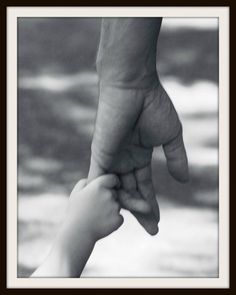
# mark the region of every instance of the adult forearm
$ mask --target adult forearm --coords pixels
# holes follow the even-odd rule
[[[102,22],[101,35],[99,49],[97,59],[97,68],[100,84],[110,85],[118,87],[128,87],[143,88],[150,87],[156,79],[156,49],[162,18],[104,18]]]

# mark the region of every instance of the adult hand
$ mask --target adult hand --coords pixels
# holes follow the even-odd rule
[[[151,163],[152,153],[155,146],[163,145],[169,171],[177,180],[184,181],[188,178],[187,160],[182,137],[182,129],[179,119],[170,99],[161,85],[156,72],[156,49],[162,18],[105,18],[102,22],[101,35],[97,59],[97,68],[100,90],[98,111],[92,145],[92,151],[90,169],[88,177],[89,181],[105,173],[112,172],[119,174],[122,184],[122,189],[120,193],[120,201],[124,208],[129,209],[150,234],[154,234],[158,231],[159,211],[152,183]]]
[[[159,209],[156,200],[152,182],[151,163],[153,148],[162,145],[167,160],[167,164],[170,174],[177,180],[183,182],[187,181],[188,177],[188,163],[183,141],[181,124],[175,109],[168,95],[158,80],[150,90],[136,89],[126,89],[110,87],[101,88],[96,127],[92,147],[92,153],[90,170],[88,178],[92,179],[108,171],[119,174],[122,182],[122,189],[120,192],[120,201],[124,208],[129,209],[150,234],[156,234],[158,230],[157,224],[159,220]],[[151,214],[147,214],[147,204],[143,204],[142,200],[146,201],[151,209]],[[117,140],[122,137],[122,141]],[[128,197],[132,194],[132,198]]]

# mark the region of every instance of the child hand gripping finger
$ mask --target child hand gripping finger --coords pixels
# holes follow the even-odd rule
[[[84,179],[78,182],[75,186],[70,196],[66,217],[60,229],[53,246],[48,256],[44,262],[32,275],[34,277],[79,277],[95,245],[98,240],[105,237],[110,234],[121,226],[123,222],[123,218],[120,214],[120,206],[117,201],[117,195],[115,188],[119,186],[119,179],[114,175],[110,174],[101,176],[91,182],[86,187],[86,180]]]
[[[110,174],[101,176],[91,182],[85,187],[85,181],[83,180],[78,183],[74,188],[71,194],[68,210],[68,217],[66,221],[68,229],[69,228],[75,227],[74,231],[76,232],[81,228],[86,228],[89,236],[96,241],[108,235],[120,227],[123,222],[123,217],[119,214],[120,208],[117,198],[117,193],[115,189],[119,186],[119,180],[117,176]],[[82,191],[79,190],[83,187]]]

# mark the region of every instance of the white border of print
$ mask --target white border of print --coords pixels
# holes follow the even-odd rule
[[[229,118],[229,7],[223,7],[122,7],[8,7],[7,10],[7,145],[8,149],[7,154],[7,262],[7,287],[10,288],[228,288],[229,286]],[[219,278],[162,278],[82,278],[78,279],[68,278],[17,278],[17,17],[103,17],[116,17],[120,16],[125,17],[138,17],[142,16],[149,17],[214,17],[219,19],[219,67],[220,71],[219,78],[219,181]]]

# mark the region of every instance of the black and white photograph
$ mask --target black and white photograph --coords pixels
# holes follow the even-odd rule
[[[219,212],[227,212],[228,195],[220,196],[219,184],[220,180],[219,162],[222,157],[219,149],[220,125],[219,116],[221,104],[227,110],[227,88],[219,90],[220,21],[208,7],[209,16],[173,15],[162,14],[137,16],[123,14],[101,16],[96,16],[66,15],[66,6],[64,16],[50,15],[52,8],[47,15],[17,16],[15,27],[17,38],[16,56],[17,84],[15,88],[16,100],[16,203],[16,279],[40,280],[47,278],[56,278],[99,279],[153,279],[157,282],[163,279],[220,279],[220,221]],[[12,213],[10,200],[7,208]],[[224,262],[227,266],[227,250]]]

